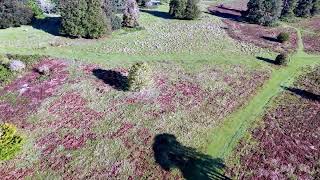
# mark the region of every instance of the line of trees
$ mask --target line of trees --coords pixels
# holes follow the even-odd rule
[[[66,35],[77,37],[94,38],[98,38],[111,31],[120,28],[121,26],[133,28],[139,26],[138,20],[139,16],[139,10],[137,4],[135,0],[126,0],[126,2],[122,21],[115,14],[117,10],[113,1],[107,0],[72,0],[74,1],[66,0],[60,0],[59,7],[62,21],[61,26],[61,32]]]
[[[310,17],[320,13],[320,0],[263,0],[250,0],[248,3],[248,10],[244,14],[248,21],[250,22],[268,26],[272,25],[280,18],[285,19],[289,19],[295,17],[295,16],[300,17]]]
[[[123,19],[116,15],[119,4],[119,0],[0,0],[0,29],[30,24],[35,17],[40,17],[44,12],[48,13],[53,9],[57,10],[61,16],[61,24],[60,33],[64,35],[74,37],[95,38],[99,38],[106,34],[123,26],[133,28],[139,26],[138,20],[139,16],[139,9],[136,0],[123,0],[124,4],[123,5],[124,8]],[[58,6],[53,8],[53,5]]]

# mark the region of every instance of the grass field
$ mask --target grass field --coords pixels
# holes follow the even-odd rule
[[[224,28],[224,19],[204,12],[199,20],[187,21],[172,19],[167,15],[168,5],[162,5],[155,9],[141,11],[140,23],[143,28],[138,30],[128,29],[119,30],[99,40],[73,39],[57,36],[56,21],[53,19],[46,21],[42,28],[29,26],[0,30],[0,53],[27,55],[40,54],[48,57],[35,64],[19,77],[1,89],[0,108],[1,121],[15,124],[26,139],[23,149],[13,160],[0,162],[0,177],[8,178],[53,179],[97,179],[101,178],[116,179],[177,179],[181,178],[192,179],[220,177],[226,159],[231,155],[238,142],[247,134],[248,130],[255,121],[261,118],[267,105],[283,90],[280,86],[290,86],[296,77],[303,72],[305,66],[315,66],[320,64],[320,55],[305,53],[301,29],[291,24],[281,24],[283,28],[294,26],[297,33],[298,49],[291,56],[291,61],[288,66],[282,67],[256,59],[260,57],[274,59],[276,55],[272,50],[258,47],[251,43],[232,39]],[[129,66],[139,61],[148,62],[152,68],[153,85],[149,89],[139,92],[129,92],[122,89],[121,81],[126,81]],[[158,149],[174,152],[184,160],[183,165],[176,164],[177,169],[170,172],[163,170],[162,164],[157,161]],[[31,70],[44,64],[52,68],[52,73],[47,78]],[[159,136],[169,142],[165,150],[156,143]],[[205,12],[207,7],[222,1],[202,1],[201,6]]]

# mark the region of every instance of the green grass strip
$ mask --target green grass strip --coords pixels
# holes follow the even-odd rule
[[[298,36],[298,48],[297,52],[291,59],[291,61],[287,67],[282,67],[273,71],[270,78],[264,85],[260,91],[242,108],[237,111],[224,120],[221,125],[217,126],[212,133],[212,143],[209,145],[207,150],[209,155],[215,157],[224,159],[230,155],[236,146],[239,141],[244,135],[246,131],[255,121],[257,119],[263,115],[266,106],[272,98],[282,91],[281,86],[289,86],[292,82],[296,76],[298,76],[304,66],[319,64],[320,62],[320,56],[313,55],[309,55],[305,53],[301,36],[301,32],[297,28]]]

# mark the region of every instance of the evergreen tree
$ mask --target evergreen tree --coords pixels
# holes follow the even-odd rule
[[[127,0],[125,7],[124,13],[123,16],[123,20],[122,25],[126,27],[130,27],[133,28],[139,26],[138,20],[139,16],[139,10],[138,5],[136,1],[137,0]]]
[[[105,33],[107,29],[106,18],[101,7],[102,7],[101,0],[72,0],[74,1],[66,0],[61,0],[60,2],[61,20],[62,18],[61,26],[61,30],[60,28],[61,33],[71,36],[77,37],[94,38],[99,38]]]
[[[66,0],[61,0],[60,4],[61,18],[61,28],[60,30],[62,34],[65,34],[70,36],[79,37],[85,37],[87,33],[85,27],[83,26],[82,21],[84,18],[86,13],[87,5],[86,0],[76,0],[72,1]]]
[[[295,12],[296,16],[301,17],[307,17],[311,16],[311,12],[313,7],[313,0],[299,0],[298,3],[298,5],[296,9],[295,8]]]
[[[181,19],[185,18],[186,8],[187,2],[184,0],[171,0],[169,5],[170,7],[169,14],[175,18]]]
[[[86,30],[86,37],[91,38],[98,38],[102,36],[106,33],[106,29],[110,27],[107,26],[107,21],[106,16],[103,12],[101,6],[102,8],[101,0],[87,0],[87,8],[83,21],[84,26]]]
[[[282,18],[291,18],[295,16],[294,11],[297,6],[298,2],[298,0],[283,0],[283,7],[281,15]]]
[[[282,1],[278,0],[250,0],[248,3],[248,9],[246,13],[245,14],[246,17],[249,22],[256,23],[262,25],[266,25],[268,26],[273,24],[278,20],[281,15],[282,7]]]
[[[191,20],[196,19],[200,16],[201,12],[197,4],[198,4],[199,0],[188,0],[187,3],[185,13],[185,19],[187,19]]]

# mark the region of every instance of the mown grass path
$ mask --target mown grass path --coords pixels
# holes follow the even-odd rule
[[[296,53],[291,57],[291,61],[288,66],[275,69],[272,73],[270,78],[251,100],[242,108],[238,110],[225,119],[222,123],[213,130],[212,135],[212,141],[208,148],[208,154],[214,157],[224,159],[230,155],[233,149],[234,149],[241,138],[244,137],[246,131],[258,118],[262,116],[266,106],[272,99],[276,95],[283,90],[280,86],[290,86],[294,78],[298,76],[301,72],[302,67],[318,64],[320,63],[320,56],[314,55],[310,55],[304,52],[304,48],[302,40],[301,33],[299,29],[297,29],[298,35],[298,49]]]

